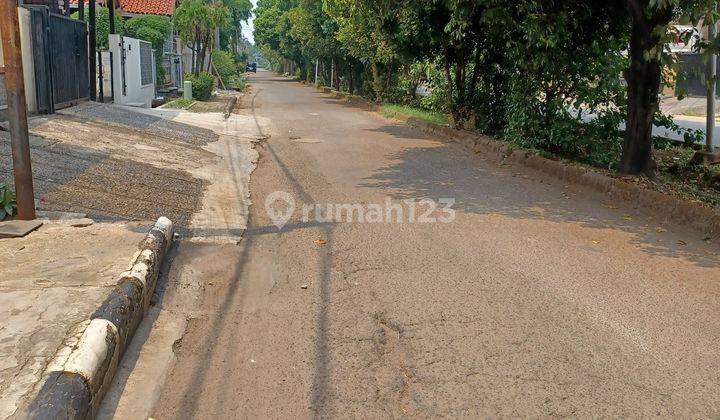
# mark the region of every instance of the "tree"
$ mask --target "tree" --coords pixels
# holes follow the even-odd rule
[[[184,0],[175,11],[172,18],[173,23],[180,36],[193,52],[194,58],[192,68],[192,72],[197,75],[202,69],[209,51],[211,50],[216,30],[227,24],[228,20],[228,11],[226,6],[219,2],[207,3],[202,0]]]
[[[517,2],[512,17],[514,30],[506,44],[507,53],[506,66],[510,71],[506,88],[507,124],[503,132],[507,139],[523,146],[546,150],[554,154],[608,165],[617,159],[619,148],[617,127],[624,116],[625,104],[625,91],[620,78],[627,61],[622,53],[625,48],[629,25],[623,0],[607,0],[601,3],[582,0],[546,0]],[[596,116],[592,121],[583,120],[582,115],[592,113]]]
[[[125,25],[126,35],[135,38],[150,42],[154,51],[156,62],[157,80],[158,84],[164,84],[165,80],[165,74],[162,62],[164,45],[168,38],[172,30],[172,24],[171,19],[165,16],[153,15],[143,15],[128,19]]]
[[[324,0],[324,11],[336,21],[338,26],[336,38],[343,46],[349,55],[370,69],[375,100],[380,103],[385,91],[390,85],[394,68],[397,68],[398,54],[397,44],[399,23],[398,19],[403,3],[389,0]]]
[[[673,18],[675,5],[668,1],[644,0],[626,0],[632,23],[629,51],[630,55],[630,65],[624,75],[628,88],[628,110],[623,148],[619,169],[620,173],[654,175],[654,168],[652,162],[652,130],[654,118],[659,106],[658,96],[661,83],[663,40],[669,24]]]
[[[323,11],[323,0],[299,0],[298,5],[287,12],[290,25],[290,34],[298,43],[303,59],[301,65],[301,77],[308,79],[313,73],[315,59],[327,59],[335,62],[342,53],[340,49],[340,43],[334,38],[337,30],[337,25],[334,20]]]
[[[630,65],[624,74],[628,87],[628,109],[625,134],[619,172],[627,174],[644,174],[654,178],[655,165],[652,158],[652,129],[659,106],[659,93],[662,80],[663,59],[667,52],[664,47],[672,34],[669,30],[670,23],[675,20],[689,22],[697,25],[701,19],[706,24],[717,21],[716,2],[712,0],[626,0],[627,9],[631,18],[632,26],[629,42]],[[716,50],[716,45],[707,45]]]
[[[483,15],[489,2],[470,0],[450,0],[425,2],[417,0],[412,3],[412,8],[420,11],[419,21],[423,23],[420,32],[427,35],[426,45],[422,50],[441,57],[446,81],[446,96],[455,126],[463,127],[471,115],[482,67],[480,62],[484,53],[479,43],[486,35],[483,31]]]
[[[241,34],[241,26],[243,21],[247,21],[251,15],[253,6],[250,0],[222,0],[222,2],[228,10],[229,15],[228,24],[221,28],[220,33],[220,47],[223,49],[228,49],[233,52],[237,52],[240,46]]]

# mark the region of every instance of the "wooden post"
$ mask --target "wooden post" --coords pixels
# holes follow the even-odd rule
[[[13,163],[13,172],[16,195],[18,218],[22,220],[32,220],[36,218],[35,211],[34,197],[27,117],[27,107],[26,102],[18,17],[18,8],[15,0],[0,0],[0,34],[2,38],[2,43],[4,63],[4,73],[7,101]]]

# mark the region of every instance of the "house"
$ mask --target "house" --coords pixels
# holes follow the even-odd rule
[[[172,31],[163,47],[163,61],[162,65],[164,69],[166,86],[159,86],[160,90],[167,88],[172,89],[182,87],[184,67],[183,62],[183,46],[176,32]],[[155,15],[171,17],[178,3],[176,0],[114,0],[114,5],[119,15],[124,19],[129,19],[135,17],[146,15]],[[77,10],[78,0],[69,0],[71,13]],[[106,8],[107,0],[98,0],[96,4]],[[88,5],[88,0],[84,0],[85,4]]]

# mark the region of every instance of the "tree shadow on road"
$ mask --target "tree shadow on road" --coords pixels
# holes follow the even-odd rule
[[[666,216],[638,208],[607,195],[573,185],[520,165],[496,162],[490,157],[475,155],[456,145],[439,142],[433,146],[407,148],[388,157],[394,163],[379,169],[371,176],[366,178],[362,186],[386,191],[390,197],[396,200],[447,197],[456,198],[455,209],[462,213],[497,214],[518,219],[534,219],[562,223],[575,223],[587,228],[619,230],[632,234],[632,242],[645,252],[676,258],[686,259],[701,266],[714,267],[720,265],[715,253],[708,253],[709,249],[718,249],[703,241],[703,234],[669,224]],[[430,139],[408,127],[386,126],[379,130],[400,139]]]
[[[194,178],[185,172],[167,168],[159,168],[150,164],[112,156],[106,151],[64,143],[51,138],[31,135],[31,155],[35,193],[40,210],[86,213],[91,218],[101,221],[136,220],[154,220],[161,216],[168,216],[180,227],[187,226],[190,217],[199,207],[205,182]],[[12,166],[9,135],[0,132],[0,180],[12,179]]]

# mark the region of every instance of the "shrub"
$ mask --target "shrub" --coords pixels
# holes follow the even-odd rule
[[[217,50],[213,52],[211,57],[212,63],[223,82],[227,86],[231,78],[237,75],[237,67],[235,64],[232,53],[225,51]]]
[[[187,100],[183,98],[179,98],[165,104],[165,108],[176,109],[185,109],[189,107],[193,102],[192,100]]]
[[[16,200],[15,195],[8,183],[4,182],[0,182],[0,220],[2,220],[7,216],[11,216],[15,213],[16,205]]]
[[[234,75],[228,79],[225,83],[227,88],[239,91],[244,91],[248,85],[246,80],[244,76],[240,75]]]
[[[187,73],[184,78],[192,83],[192,94],[194,99],[203,101],[210,99],[215,84],[214,78],[211,74],[204,72],[200,72],[199,74]]]

